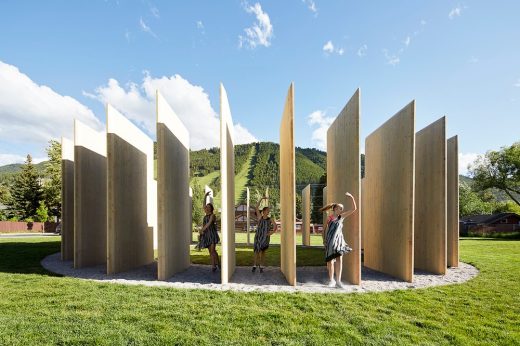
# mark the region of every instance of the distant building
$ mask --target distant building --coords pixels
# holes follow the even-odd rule
[[[520,215],[513,213],[497,213],[499,214],[475,215],[468,216],[460,218],[460,231],[461,235],[466,235],[470,232],[475,233],[503,233],[520,231]]]

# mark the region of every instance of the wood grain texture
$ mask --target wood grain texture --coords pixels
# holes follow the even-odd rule
[[[74,146],[75,154],[74,191],[74,268],[81,268],[106,263],[107,257],[107,167],[106,144],[106,133],[96,131],[76,120],[74,124],[75,141]]]
[[[447,220],[446,179],[446,118],[444,116],[416,133],[415,156],[415,193],[414,226],[414,268],[423,270],[442,275],[446,274],[446,224]]]
[[[365,218],[363,223],[365,239],[364,250],[364,266],[391,275],[409,282],[413,281],[414,245],[414,179],[415,139],[415,100],[405,107],[366,138],[365,151],[366,155],[365,188],[365,204],[367,208],[363,214]]]
[[[310,202],[311,196],[310,185],[307,185],[302,191],[302,244],[310,247],[310,219],[311,209]]]
[[[361,283],[361,232],[360,228],[361,220],[360,204],[361,191],[360,182],[361,178],[360,143],[360,90],[358,89],[328,129],[327,134],[327,202],[343,204],[345,209],[352,208],[351,200],[344,194],[348,191],[352,194],[357,204],[358,209],[344,221],[343,232],[345,240],[354,251],[343,256],[343,266],[342,279],[350,283],[357,285]]]
[[[153,180],[153,142],[127,119],[108,104],[107,111],[107,217],[108,222],[107,237],[107,273],[112,274],[126,271],[154,262],[153,235],[154,230],[149,221],[157,218],[147,214],[158,212],[149,206],[151,180]]]
[[[325,186],[322,191],[323,200],[322,202],[324,208],[327,204],[327,187]],[[328,217],[328,213],[326,211],[324,212],[323,213],[323,218],[322,220],[323,230],[325,229],[326,223]]]
[[[220,152],[221,156],[220,160],[221,186],[221,229],[222,237],[221,280],[221,284],[227,284],[234,273],[236,264],[235,253],[235,207],[234,203],[235,189],[234,175],[235,170],[234,159],[234,134],[233,125],[230,108],[226,91],[221,83],[220,88]]]
[[[63,138],[61,139],[62,153],[61,167],[62,169],[61,189],[62,211],[61,236],[61,259],[64,261],[69,261],[74,259],[74,145],[73,141]]]
[[[459,267],[459,184],[458,161],[458,137],[454,136],[447,140],[447,266],[452,267]]]
[[[296,286],[296,240],[295,233],[296,209],[295,176],[295,157],[294,134],[294,86],[292,82],[287,94],[280,127],[280,212],[281,234],[281,270],[290,285]]]
[[[157,91],[157,175],[158,197],[157,201],[158,211],[158,280],[165,280],[186,269],[190,266],[191,221],[191,199],[189,195],[189,133],[178,117],[161,94]]]

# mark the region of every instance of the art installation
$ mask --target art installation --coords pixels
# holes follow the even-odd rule
[[[150,203],[150,197],[154,197],[153,183],[153,141],[110,105],[107,105],[107,218],[108,222],[107,255],[107,273],[112,274],[126,271],[154,262],[153,224],[149,221],[156,219],[157,210],[153,207],[156,203]],[[152,213],[156,216],[148,215]]]
[[[62,183],[61,190],[62,210],[61,239],[61,257],[63,261],[68,261],[73,260],[74,256],[74,142],[62,137],[61,142],[62,158],[61,163],[62,173]]]
[[[158,197],[157,201],[158,209],[158,280],[165,280],[177,273],[187,269],[190,265],[191,221],[191,199],[189,195],[189,182],[190,178],[189,169],[189,132],[161,94],[157,90],[157,175]]]
[[[74,121],[74,155],[75,159],[74,180],[74,268],[81,268],[106,263],[107,259],[107,206],[106,202],[107,190],[107,172],[106,131],[98,132],[77,120]]]
[[[247,245],[248,245],[252,244],[250,242],[250,191],[249,187],[246,187],[246,225],[247,241]]]
[[[458,162],[458,137],[454,136],[447,140],[447,267],[459,267],[459,185]]]
[[[371,269],[385,273],[409,282],[413,281],[414,245],[414,179],[415,169],[414,165],[415,153],[415,101],[414,100],[368,136],[365,143],[365,185],[364,196],[366,205],[370,207],[365,210],[363,223],[364,233],[364,265]],[[331,188],[329,184],[329,197]]]
[[[438,274],[445,275],[447,266],[446,259],[446,224],[447,220],[446,179],[446,118],[443,117],[416,133],[415,146],[415,188],[414,233],[414,268]]]
[[[343,264],[342,279],[358,286],[361,281],[361,214],[360,210],[362,206],[360,202],[361,192],[360,133],[360,90],[358,89],[351,98],[327,131],[327,202],[332,203],[340,203],[347,209],[352,207],[351,202],[345,194],[348,190],[357,202],[358,210],[343,223],[343,236],[353,251],[343,257]]]
[[[281,270],[290,285],[296,286],[296,239],[295,235],[296,207],[295,178],[295,157],[294,134],[294,84],[291,82],[286,99],[280,127],[280,213],[281,235],[281,243],[280,247],[281,255]]]
[[[310,215],[311,211],[310,200],[311,196],[310,189],[310,183],[302,191],[302,244],[306,246],[310,246]]]
[[[235,184],[234,180],[235,176],[234,155],[234,126],[232,120],[227,94],[222,83],[220,86],[220,152],[221,158],[220,162],[221,184],[221,232],[222,236],[221,279],[221,284],[227,284],[231,278],[235,270],[235,207],[234,203],[235,191]]]
[[[327,204],[327,187],[325,186],[322,191],[322,205],[324,208]],[[324,232],[326,226],[328,214],[325,210],[323,213],[322,227]]]

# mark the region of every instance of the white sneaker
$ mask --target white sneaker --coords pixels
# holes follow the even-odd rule
[[[329,283],[328,286],[329,288],[333,288],[336,287],[336,282],[333,278]]]
[[[336,286],[338,288],[344,289],[345,288],[344,284],[340,281],[337,281]]]

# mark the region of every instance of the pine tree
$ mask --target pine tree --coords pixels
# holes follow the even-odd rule
[[[51,140],[48,147],[46,149],[49,160],[45,164],[45,178],[43,189],[43,195],[46,206],[49,212],[49,216],[54,216],[61,217],[61,143],[55,140]]]
[[[11,197],[11,204],[9,207],[12,212],[21,220],[31,218],[36,215],[36,211],[42,198],[42,192],[38,174],[35,167],[32,162],[32,157],[27,154],[27,159],[20,172],[16,176],[10,189]]]

